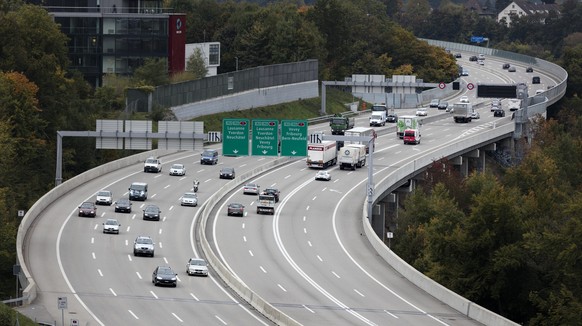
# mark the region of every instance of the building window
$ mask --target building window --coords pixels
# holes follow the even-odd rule
[[[219,65],[220,63],[220,45],[218,44],[210,44],[209,47],[209,65]]]

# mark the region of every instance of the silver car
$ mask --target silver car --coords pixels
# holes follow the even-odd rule
[[[186,173],[186,169],[184,165],[182,164],[173,164],[170,169],[169,174],[169,175],[184,176]]]
[[[185,192],[181,198],[181,206],[192,206],[196,207],[198,203],[198,201],[197,194],[192,192]]]
[[[154,257],[155,244],[151,238],[152,237],[146,236],[139,236],[135,239],[134,243],[133,254],[134,256],[143,255],[147,255],[153,257]]]
[[[119,234],[119,229],[121,225],[116,219],[107,219],[103,224],[103,233],[112,233]]]
[[[95,204],[98,205],[111,205],[112,203],[112,192],[108,190],[102,190],[97,193],[96,198]]]
[[[259,190],[260,186],[256,184],[252,183],[248,183],[244,185],[243,190],[243,194],[253,194],[257,195],[261,192]]]
[[[204,259],[198,258],[190,258],[187,264],[187,268],[186,271],[188,275],[197,275],[208,276],[208,270],[207,263]]]

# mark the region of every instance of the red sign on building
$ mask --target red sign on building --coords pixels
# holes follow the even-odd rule
[[[186,31],[186,18],[185,14],[171,14],[169,18],[169,27],[168,50],[168,68],[171,75],[185,70],[185,53]]]

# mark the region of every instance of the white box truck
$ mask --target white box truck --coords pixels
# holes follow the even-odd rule
[[[313,168],[326,168],[329,166],[335,165],[337,162],[337,146],[335,141],[322,141],[322,143],[312,143],[308,144],[307,153],[307,166]]]
[[[420,128],[422,124],[422,119],[417,116],[413,115],[404,115],[402,116],[398,116],[396,135],[401,139],[403,139],[404,133],[404,131],[408,129],[417,130],[418,130],[420,134]]]
[[[338,159],[340,167],[340,170],[343,170],[344,168],[354,170],[361,167],[365,166],[366,162],[366,146],[362,144],[351,144],[345,146],[340,149]]]
[[[273,195],[265,194],[260,194],[257,203],[257,214],[268,213],[266,214],[274,215],[275,209],[275,198]]]
[[[374,152],[375,146],[375,140],[377,135],[374,129],[369,127],[356,127],[345,131],[344,136],[369,137],[373,138],[371,145],[372,146],[371,151],[368,145],[368,142],[364,141],[345,141],[343,145],[356,144],[361,144],[366,145],[366,153]]]
[[[386,122],[386,111],[373,111],[369,119],[369,125],[372,126],[384,126]]]

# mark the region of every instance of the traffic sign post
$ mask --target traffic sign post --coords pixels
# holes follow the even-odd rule
[[[440,82],[439,84],[439,88],[442,89],[443,89],[447,86],[446,85],[444,82]]]
[[[469,83],[468,82],[467,87],[469,90],[473,90],[475,86],[473,83]]]
[[[281,156],[307,156],[308,124],[307,120],[281,120]]]
[[[68,309],[67,297],[58,297],[58,309],[62,310],[61,311],[62,318],[62,322],[61,320],[63,326],[65,325],[64,322],[64,310],[67,309]]]
[[[249,155],[249,119],[223,119],[223,128],[222,132],[223,140],[223,155],[244,156]]]
[[[251,152],[254,157],[256,155],[261,156],[278,156],[278,120],[252,120],[252,150]]]

